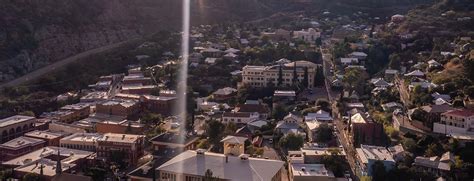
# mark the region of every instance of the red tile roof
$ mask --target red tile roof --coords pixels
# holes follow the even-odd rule
[[[473,110],[465,109],[456,109],[458,110],[453,110],[443,113],[443,115],[450,115],[454,116],[469,117],[474,116],[474,112]]]

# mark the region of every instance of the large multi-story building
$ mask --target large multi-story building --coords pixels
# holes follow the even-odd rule
[[[36,118],[28,116],[16,115],[17,116],[13,116],[6,118],[0,120],[0,125],[1,139],[2,143],[21,136],[25,133],[30,131],[33,129]]]
[[[353,143],[357,146],[361,144],[380,145],[382,145],[383,141],[383,137],[384,133],[383,129],[383,125],[380,124],[376,122],[370,117],[368,113],[356,113],[350,117],[350,133]]]
[[[59,146],[60,140],[62,138],[67,135],[68,135],[68,133],[62,132],[55,132],[48,130],[35,130],[24,134],[24,136],[26,136],[32,138],[40,139],[45,141],[47,146]]]
[[[97,140],[101,140],[104,136],[102,134],[96,133],[76,133],[69,136],[65,137],[60,140],[60,147],[89,151],[96,151],[97,145]]]
[[[140,111],[140,107],[138,101],[128,100],[109,100],[96,105],[96,111],[97,113],[113,115],[124,116],[128,116],[133,115],[139,112]]]
[[[439,123],[434,123],[433,131],[436,133],[445,134],[474,134],[474,111],[467,109],[456,109],[458,110],[453,110],[445,112],[441,114],[441,118]]]
[[[111,133],[106,133],[102,139],[98,139],[97,142],[98,146],[97,151],[98,157],[106,158],[111,158],[115,154],[124,154],[124,160],[122,160],[131,164],[136,164],[139,158],[143,155],[144,139],[144,135],[119,134]]]
[[[279,85],[280,67],[282,80],[280,86],[285,86],[289,87],[295,84],[294,78],[295,64],[296,66],[296,73],[298,82],[302,83],[305,78],[305,71],[307,71],[307,81],[308,88],[314,87],[314,79],[318,65],[311,62],[305,61],[296,61],[289,63],[280,65],[266,66],[248,66],[243,67],[242,74],[242,85],[245,85],[253,87],[266,87],[271,84],[275,86]]]
[[[22,136],[9,141],[0,145],[0,160],[4,161],[9,160],[28,153],[41,148],[45,146],[45,141],[44,141],[40,139],[31,138]]]
[[[174,115],[172,110],[175,104],[176,104],[177,98],[173,96],[159,96],[145,95],[140,98],[140,100],[145,108],[152,112],[161,114],[166,116],[173,115]]]

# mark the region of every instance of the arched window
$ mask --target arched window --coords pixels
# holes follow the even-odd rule
[[[10,136],[15,134],[15,131],[12,127],[9,131],[9,134]]]
[[[8,133],[5,129],[2,133],[2,139],[8,136]]]
[[[22,131],[21,125],[20,127],[19,125],[16,129],[16,133],[21,133]]]
[[[23,127],[23,131],[27,131],[28,129],[28,125],[26,123]]]

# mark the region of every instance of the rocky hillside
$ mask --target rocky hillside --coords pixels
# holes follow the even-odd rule
[[[14,78],[63,58],[91,49],[141,36],[162,29],[178,29],[181,25],[181,0],[40,0],[0,0],[0,83]],[[386,2],[394,2],[398,0],[301,0],[191,0],[192,4],[191,11],[191,19],[193,24],[203,24],[233,21],[243,21],[261,18],[277,13],[288,11],[315,9],[327,8],[329,3],[347,6],[349,10],[357,6],[364,6],[374,4],[372,1],[384,4]],[[410,3],[428,0],[402,0]]]

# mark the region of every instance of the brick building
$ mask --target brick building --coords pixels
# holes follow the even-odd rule
[[[41,131],[43,130],[36,130],[24,134],[24,136],[37,139],[44,140],[46,146],[59,146],[60,140],[62,138],[66,136],[67,134],[68,133],[60,132],[54,132],[47,130]]]
[[[34,124],[36,120],[36,118],[28,116],[16,115],[17,116],[12,116],[7,118],[1,119],[0,120],[0,125],[1,139],[2,143],[13,139],[21,136],[25,133],[30,131],[34,128]]]
[[[122,120],[124,121],[117,122],[113,121],[109,121],[97,122],[95,126],[96,130],[96,132],[101,133],[105,133],[132,134],[139,134],[144,133],[145,129],[145,126],[136,122],[131,121],[127,120]]]
[[[0,160],[3,161],[9,160],[28,153],[41,148],[44,147],[46,142],[44,140],[32,138],[22,136],[20,137],[19,137],[4,143],[0,145]]]
[[[111,115],[126,116],[130,116],[136,114],[140,111],[140,107],[137,101],[129,100],[109,100],[96,105],[96,113],[106,114]]]
[[[357,113],[350,117],[350,131],[353,143],[357,146],[361,144],[379,145],[383,145],[382,144],[384,140],[383,135],[385,134],[383,130],[383,126],[380,124],[375,122],[369,117],[368,113]]]
[[[176,103],[177,99],[176,97],[159,96],[145,95],[141,97],[141,101],[142,101],[145,108],[152,112],[161,114],[165,116],[173,115],[173,108]]]
[[[110,133],[105,133],[103,139],[97,140],[98,147],[97,150],[97,156],[101,158],[105,158],[107,159],[111,158],[115,154],[124,154],[125,156],[124,161],[132,164],[136,164],[139,158],[143,155],[144,151],[143,149],[144,145],[144,140],[145,136],[143,135],[120,134]]]

